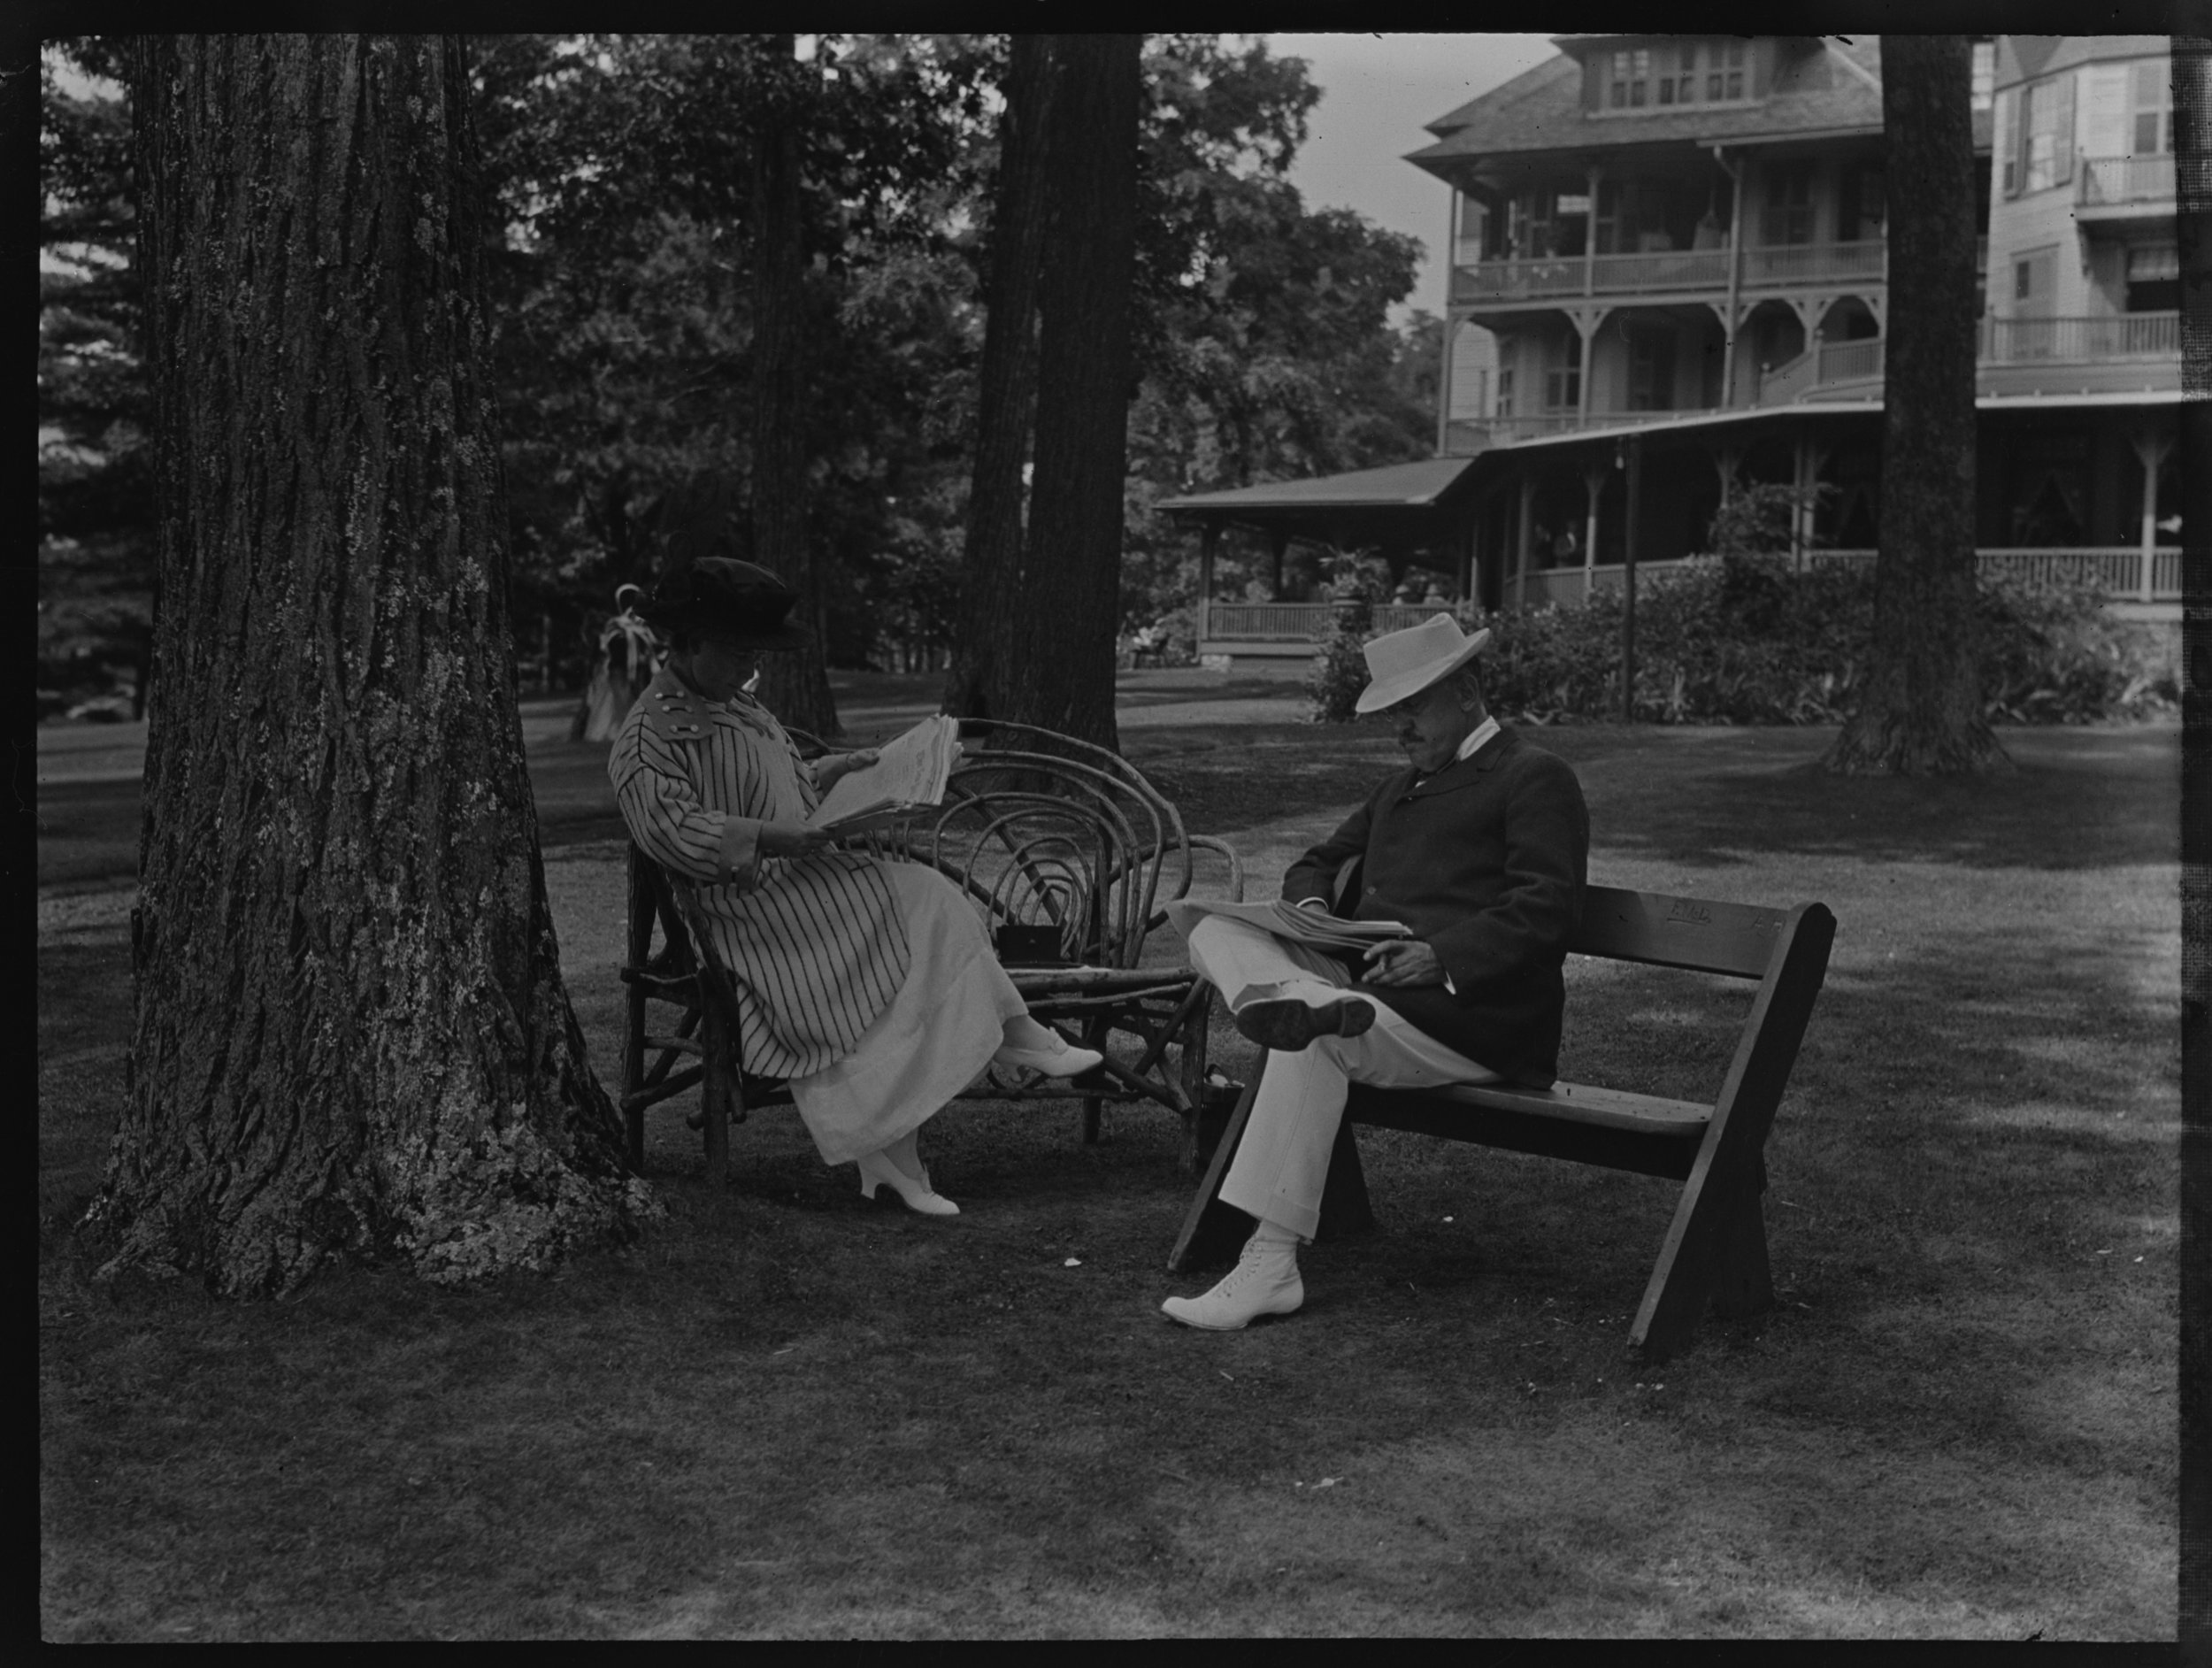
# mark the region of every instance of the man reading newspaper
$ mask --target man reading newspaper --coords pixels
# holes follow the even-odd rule
[[[1393,719],[1409,760],[1328,838],[1308,850],[1285,875],[1282,903],[1312,917],[1310,929],[1256,911],[1184,905],[1173,909],[1194,966],[1220,991],[1241,1034],[1269,1049],[1248,1118],[1219,1196],[1258,1219],[1236,1269],[1203,1295],[1166,1300],[1166,1314],[1193,1327],[1229,1331],[1302,1304],[1296,1246],[1314,1234],[1328,1164],[1351,1080],[1402,1088],[1507,1080],[1542,1088],[1555,1080],[1563,1003],[1563,946],[1579,919],[1586,868],[1589,819],[1578,779],[1567,763],[1502,726],[1488,714],[1475,660],[1490,634],[1464,636],[1448,614],[1366,644],[1370,680],[1356,710]]]

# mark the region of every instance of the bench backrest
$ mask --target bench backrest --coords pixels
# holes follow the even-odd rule
[[[1581,925],[1566,947],[1571,953],[1753,979],[1764,978],[1790,922],[1790,911],[1752,905],[1676,896],[1595,885],[1586,888]]]

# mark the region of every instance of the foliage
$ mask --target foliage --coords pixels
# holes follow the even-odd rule
[[[828,587],[832,663],[880,667],[928,665],[949,646],[974,430],[995,93],[1006,48],[998,35],[823,35],[803,67],[745,35],[517,34],[472,37],[475,113],[500,238],[488,263],[509,502],[512,611],[526,652],[543,641],[551,682],[580,684],[618,583],[650,580],[676,551],[703,541],[742,555],[749,469],[744,423],[750,346],[747,122],[803,81],[813,534]],[[1254,38],[1166,33],[1145,40],[1135,350],[1121,608],[1124,628],[1172,622],[1196,602],[1192,542],[1154,508],[1164,496],[1424,457],[1430,441],[1438,324],[1423,314],[1394,330],[1387,311],[1409,294],[1420,246],[1341,209],[1310,210],[1286,179],[1318,94],[1303,65]],[[42,66],[40,658],[44,677],[92,694],[142,660],[150,647],[151,507],[143,461],[144,401],[134,354],[128,108],[114,73],[111,39],[50,42]]]
[[[127,688],[142,711],[155,584],[148,404],[137,352],[137,290],[132,270],[134,208],[130,126],[115,45],[96,37],[71,37],[47,42],[42,58],[38,466],[39,591],[35,648],[42,709],[114,687]]]
[[[1873,624],[1873,573],[1863,564],[1820,564],[1798,575],[1770,557],[1713,556],[1653,577],[1638,593],[1634,718],[1661,724],[1830,724],[1843,721],[1865,673]],[[2095,589],[2034,584],[1988,575],[1978,590],[1985,709],[1992,721],[2072,723],[2147,717],[2172,709],[2179,696],[2146,628],[2110,618]],[[1480,662],[1490,706],[1502,716],[1541,723],[1618,718],[1624,605],[1618,592],[1602,591],[1586,602],[1486,617],[1493,638]],[[1311,685],[1317,720],[1342,722],[1367,674],[1350,634],[1338,634],[1321,645]]]

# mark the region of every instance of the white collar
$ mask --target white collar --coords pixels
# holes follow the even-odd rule
[[[1501,733],[1501,726],[1494,715],[1490,715],[1462,742],[1455,756],[1455,762],[1461,762],[1469,758],[1483,745]]]

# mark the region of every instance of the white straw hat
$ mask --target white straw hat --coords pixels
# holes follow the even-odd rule
[[[1466,636],[1450,614],[1440,613],[1417,626],[1379,636],[1363,645],[1371,681],[1356,701],[1356,711],[1361,715],[1381,711],[1421,692],[1468,663],[1485,647],[1491,634],[1487,627]]]

